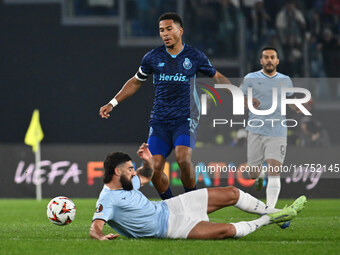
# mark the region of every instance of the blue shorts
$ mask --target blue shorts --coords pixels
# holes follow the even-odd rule
[[[194,149],[195,145],[198,128],[198,122],[189,119],[179,122],[162,122],[154,121],[150,122],[150,128],[148,141],[150,152],[154,155],[161,155],[166,159],[173,149],[177,146],[186,146]]]

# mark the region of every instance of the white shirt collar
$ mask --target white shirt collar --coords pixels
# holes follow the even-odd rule
[[[262,73],[263,74],[268,77],[271,78],[275,77],[277,74],[277,72],[274,73],[276,74],[269,76],[271,75],[267,75],[263,70],[263,69],[260,70]]]
[[[103,188],[107,190],[121,190],[124,188],[114,189],[110,189],[105,183]]]

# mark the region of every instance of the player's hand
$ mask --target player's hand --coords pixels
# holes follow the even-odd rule
[[[111,112],[113,108],[112,104],[108,103],[110,104],[107,104],[101,107],[99,113],[99,115],[103,118],[108,119],[110,116],[109,112]]]
[[[114,234],[110,233],[110,234],[104,236],[100,238],[100,241],[111,240],[112,240],[116,239],[119,235],[118,234]]]
[[[257,109],[258,109],[259,105],[260,105],[260,101],[258,99],[254,98],[252,98],[252,103],[254,108]]]
[[[149,149],[148,148],[149,145],[145,143],[143,143],[139,148],[137,152],[137,155],[144,161],[150,161],[152,157],[152,155]]]

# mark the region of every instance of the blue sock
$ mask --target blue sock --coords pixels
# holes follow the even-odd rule
[[[196,184],[194,188],[188,188],[184,187],[185,192],[189,192],[195,190],[197,190],[196,186]]]
[[[168,187],[168,189],[163,193],[161,193],[159,194],[162,200],[168,199],[173,197],[173,195],[170,187]]]

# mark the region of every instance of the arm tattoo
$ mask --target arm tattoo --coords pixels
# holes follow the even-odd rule
[[[142,167],[137,170],[142,176],[143,176],[147,178],[151,178],[153,174],[153,169],[150,167]]]

